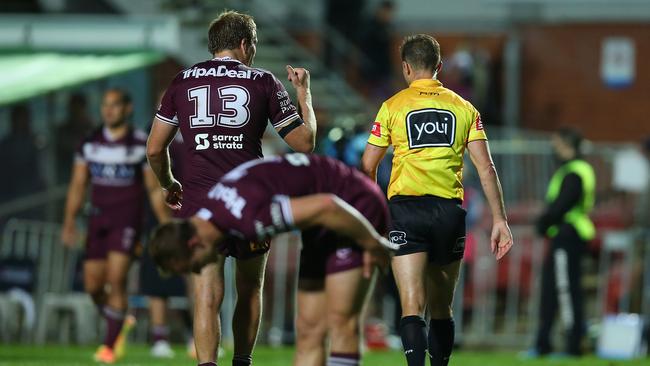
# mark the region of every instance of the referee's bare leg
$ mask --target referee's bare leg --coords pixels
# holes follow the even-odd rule
[[[399,331],[402,341],[404,351],[407,361],[408,366],[424,366],[425,362],[427,346],[426,324],[423,318],[426,298],[425,293],[426,290],[425,285],[428,260],[426,251],[418,253],[408,254],[394,257],[392,261],[392,268],[399,292],[402,309],[402,317],[400,321]]]

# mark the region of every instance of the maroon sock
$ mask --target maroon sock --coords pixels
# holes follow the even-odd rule
[[[160,325],[156,326],[153,326],[151,335],[152,335],[153,344],[159,341],[168,341],[169,333],[169,327],[165,325]]]
[[[112,308],[106,305],[103,309],[103,313],[107,323],[107,333],[105,338],[104,345],[112,349],[117,338],[121,330],[125,317],[125,312],[118,310]]]
[[[327,362],[327,366],[358,366],[360,363],[360,355],[357,353],[339,353],[331,352]]]

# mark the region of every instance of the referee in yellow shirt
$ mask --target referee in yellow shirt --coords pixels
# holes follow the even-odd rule
[[[362,170],[372,178],[376,178],[377,168],[389,145],[394,145],[393,165],[388,191],[389,205],[392,223],[388,239],[401,246],[391,264],[400,295],[402,314],[399,329],[408,366],[424,366],[427,348],[432,366],[447,365],[451,354],[455,334],[451,306],[465,244],[465,211],[461,206],[463,196],[462,175],[464,150],[468,149],[472,161],[476,167],[493,216],[493,227],[491,235],[491,249],[498,260],[506,254],[514,242],[507,222],[500,183],[489,150],[486,136],[478,111],[469,103],[452,91],[443,87],[436,78],[442,66],[439,43],[431,36],[421,34],[405,37],[400,49],[403,75],[409,86],[383,103],[372,128],[362,160]],[[425,308],[430,316],[428,337],[424,317]]]

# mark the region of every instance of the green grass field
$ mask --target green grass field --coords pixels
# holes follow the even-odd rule
[[[94,347],[60,346],[51,345],[42,347],[19,345],[10,345],[2,344],[0,348],[0,366],[11,365],[24,365],[28,366],[45,365],[95,365],[91,360]],[[650,365],[649,359],[629,361],[611,361],[598,359],[591,356],[576,360],[545,359],[537,360],[519,360],[515,352],[483,352],[460,351],[453,354],[451,365],[456,366],[505,366],[524,365],[528,366],[549,365],[560,366],[564,365],[573,366],[633,366]],[[148,347],[136,345],[130,347],[127,356],[116,364],[125,366],[148,365],[195,365],[196,363],[185,356],[184,348],[178,348],[176,358],[169,360],[160,360],[151,358],[148,353]],[[280,348],[258,347],[254,356],[254,365],[261,366],[291,366],[292,348]],[[402,356],[399,352],[370,352],[364,355],[363,366],[396,366],[405,365]],[[220,365],[229,366],[231,354],[227,353],[220,361]]]

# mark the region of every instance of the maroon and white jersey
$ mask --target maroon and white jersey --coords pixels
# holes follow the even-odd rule
[[[87,164],[90,177],[91,189],[91,204],[100,214],[118,210],[122,218],[141,216],[146,193],[144,188],[143,177],[143,170],[147,168],[146,149],[147,134],[140,130],[130,128],[126,135],[118,139],[113,140],[106,129],[102,127],[94,131],[80,144],[75,157],[76,161],[84,162]]]
[[[189,161],[185,161],[184,202],[190,203],[187,207],[197,205],[205,196],[209,190],[224,174],[240,164],[250,160],[262,157],[261,141],[268,120],[282,137],[303,123],[282,83],[269,72],[261,69],[248,67],[236,60],[227,57],[214,59],[199,63],[179,73],[166,91],[156,116],[160,120],[180,128]]]
[[[387,230],[388,218],[387,205],[383,194],[376,184],[357,170],[329,157],[296,153],[250,161],[239,166],[228,173],[211,189],[202,203],[202,208],[197,212],[197,216],[214,224],[222,231],[230,235],[251,241],[257,241],[267,239],[279,233],[292,230],[294,225],[289,199],[319,193],[330,193],[337,196],[355,208],[368,219],[378,232],[383,233]]]

